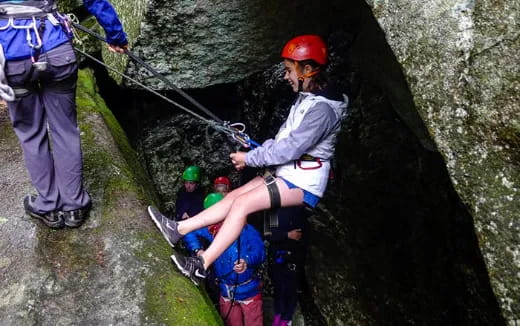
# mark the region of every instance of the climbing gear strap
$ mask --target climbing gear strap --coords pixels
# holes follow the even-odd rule
[[[298,80],[302,81],[306,78],[312,77],[320,72],[320,69],[316,69],[316,70],[310,72],[306,74],[298,74]],[[295,63],[296,71],[298,71],[298,67],[300,66],[298,62],[299,61],[294,61]],[[302,68],[303,70],[303,67]]]
[[[36,17],[27,18],[32,20],[31,24],[25,25],[16,25],[12,16],[7,21],[7,22],[4,26],[0,26],[0,31],[8,30],[6,29],[10,28],[17,29],[22,29],[26,30],[26,39],[29,46],[33,49],[40,49],[42,46],[42,40],[39,33],[37,25],[37,21]],[[32,34],[36,35],[35,36],[36,40],[33,42]]]
[[[267,187],[269,194],[271,206],[271,209],[277,209],[281,207],[281,199],[279,190],[276,182],[276,178],[271,174],[268,174],[268,175],[264,177],[264,182]]]
[[[36,18],[45,17],[49,13],[53,12],[57,10],[56,4],[52,1],[24,1],[23,4],[19,3],[10,2],[0,3],[0,18],[4,19],[17,18],[26,19],[34,17]]]

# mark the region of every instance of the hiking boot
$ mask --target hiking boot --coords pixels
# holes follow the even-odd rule
[[[171,247],[175,247],[177,243],[183,236],[178,231],[178,223],[172,220],[160,213],[158,209],[152,206],[148,206],[148,213],[154,222],[157,227],[161,232],[166,240],[167,240]]]
[[[23,203],[25,211],[28,215],[32,217],[40,220],[46,225],[51,228],[58,229],[64,227],[64,220],[63,215],[60,213],[62,212],[54,211],[42,213],[37,213],[33,207],[34,201],[38,198],[34,195],[25,195]]]
[[[62,213],[64,217],[64,222],[66,226],[72,228],[76,228],[82,225],[88,216],[89,213],[92,206],[92,202],[89,202],[85,207],[78,209],[70,211],[63,211]]]
[[[201,256],[193,257],[187,257],[177,253],[175,253],[170,257],[176,266],[181,272],[181,273],[187,277],[197,286],[207,277],[207,272],[204,268],[203,259]]]

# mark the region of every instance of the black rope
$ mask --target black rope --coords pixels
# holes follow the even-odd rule
[[[208,109],[198,102],[192,97],[177,87],[169,80],[158,72],[129,50],[124,48],[125,53],[133,60],[144,67],[155,76],[172,88],[183,97],[214,120],[207,119],[178,103],[160,94],[156,91],[135,80],[87,54],[86,52],[80,50],[76,47],[77,51],[114,72],[129,80],[178,107],[208,124],[216,130],[224,133],[243,146],[251,148],[259,147],[261,145],[248,137],[249,136],[244,132],[245,128],[240,129],[235,126],[240,125],[244,124],[231,124],[228,122],[224,121],[214,114]],[[72,26],[106,43],[108,43],[104,37],[85,27],[75,22],[71,21]]]
[[[176,86],[168,79],[163,75],[158,72],[152,67],[137,56],[131,51],[127,49],[124,49],[125,53],[133,60],[137,63],[141,65],[150,72],[156,77],[162,81],[167,85],[173,89],[187,100],[196,107],[202,111],[214,120],[222,124],[224,121],[214,114],[208,109],[201,104],[192,97]],[[104,37],[85,27],[81,25],[74,22],[71,22],[74,27],[108,44],[108,43]]]

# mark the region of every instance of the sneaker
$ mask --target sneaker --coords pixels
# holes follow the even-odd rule
[[[25,211],[28,215],[32,217],[40,220],[46,225],[51,228],[59,229],[64,226],[64,220],[63,216],[60,212],[56,211],[41,213],[37,213],[33,207],[34,201],[38,198],[34,195],[25,195],[23,204]]]
[[[207,272],[204,268],[203,263],[203,259],[201,256],[193,257],[188,257],[175,253],[170,257],[176,266],[181,272],[181,273],[187,277],[197,286],[207,277]]]
[[[64,222],[66,226],[72,228],[76,228],[82,225],[88,216],[89,213],[92,206],[91,202],[84,207],[79,209],[78,209],[70,211],[66,211],[62,212],[64,217]]]
[[[183,236],[178,231],[178,223],[172,220],[160,213],[158,209],[152,206],[148,206],[148,213],[154,222],[157,227],[161,232],[166,240],[167,240],[171,247],[175,247],[175,246]]]

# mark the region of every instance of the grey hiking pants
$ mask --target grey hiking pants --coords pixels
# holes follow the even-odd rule
[[[70,43],[65,43],[41,55],[39,62],[47,61],[47,70],[41,72],[33,69],[31,59],[8,61],[5,68],[8,84],[15,90],[16,98],[13,102],[8,102],[9,113],[13,127],[23,149],[25,161],[33,186],[38,191],[38,196],[33,206],[38,213],[60,210],[67,211],[78,209],[87,205],[91,201],[88,193],[84,191],[82,184],[82,176],[83,170],[79,131],[76,118],[75,92],[78,68],[74,51]]]

